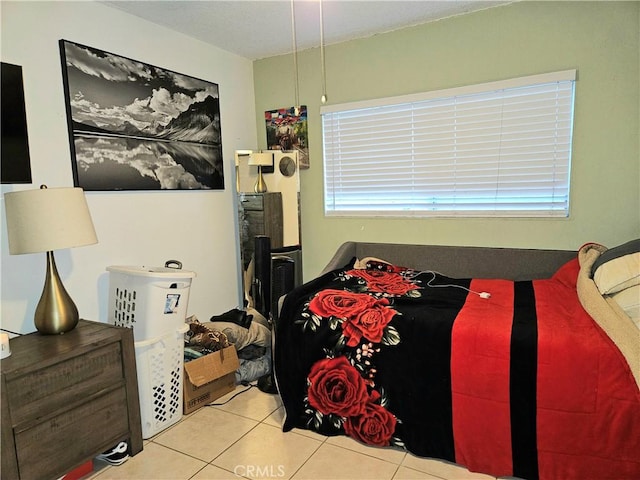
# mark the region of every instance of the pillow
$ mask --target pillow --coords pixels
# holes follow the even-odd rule
[[[368,268],[367,265],[375,264],[392,265],[391,263],[384,260],[373,257],[366,257],[362,259],[356,259],[353,268],[363,270]]]
[[[406,267],[395,265],[385,260],[380,259],[375,257],[366,257],[362,259],[355,259],[355,262],[353,264],[353,269],[360,270],[378,270],[391,273],[399,273],[411,269]]]
[[[612,294],[623,290],[629,287],[640,284],[640,238],[626,243],[620,246],[605,251],[594,263],[592,270],[594,281],[601,294]]]
[[[640,285],[635,285],[625,289],[610,296],[625,312],[633,321],[636,327],[640,329]]]

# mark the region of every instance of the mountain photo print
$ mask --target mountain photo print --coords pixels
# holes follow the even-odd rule
[[[70,136],[75,186],[91,191],[120,190],[197,190],[224,189],[219,97],[218,85],[62,39],[60,45],[67,114]]]

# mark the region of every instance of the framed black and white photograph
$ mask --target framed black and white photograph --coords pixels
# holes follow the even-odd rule
[[[62,39],[60,45],[75,186],[91,191],[124,190],[194,190],[224,189],[224,184],[218,84],[202,80]]]

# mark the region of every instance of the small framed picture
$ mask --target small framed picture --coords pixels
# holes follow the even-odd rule
[[[294,150],[298,152],[298,161],[301,169],[309,169],[309,159],[307,117],[307,106],[299,106],[266,111],[265,116],[267,143],[269,149],[288,151]]]

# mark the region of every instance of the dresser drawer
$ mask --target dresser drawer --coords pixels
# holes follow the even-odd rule
[[[242,208],[245,210],[263,210],[263,195],[243,195],[241,198]]]
[[[24,430],[15,430],[15,443],[20,477],[26,479],[36,479],[53,464],[70,465],[78,464],[113,445],[128,429],[129,420],[125,387],[121,386],[98,397],[92,401],[64,411],[42,422]]]
[[[13,426],[18,427],[25,422],[33,421],[59,409],[64,409],[76,403],[83,403],[90,396],[115,385],[122,384],[123,380],[121,342],[115,342],[96,349],[82,356],[69,359],[32,372],[27,375],[18,376],[7,382],[7,390],[9,401],[12,407],[11,417]]]
[[[258,235],[265,235],[265,231],[264,216],[262,212],[250,211],[246,211],[245,214],[249,236],[251,238]]]

